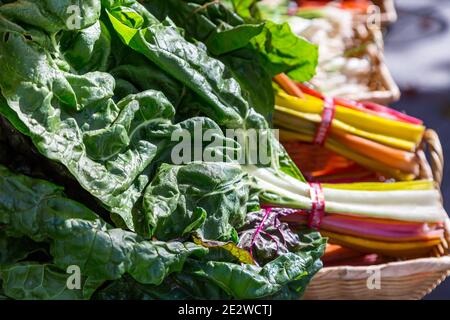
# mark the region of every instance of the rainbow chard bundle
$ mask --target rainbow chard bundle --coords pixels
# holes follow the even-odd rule
[[[282,88],[276,88],[276,102],[274,120],[275,125],[280,129],[280,138],[282,142],[288,143],[298,141],[320,145],[375,172],[383,173],[386,177],[406,181],[416,179],[420,172],[420,165],[419,158],[416,153],[422,140],[425,128],[420,120],[401,113],[383,106],[368,102],[362,103],[340,98],[330,99],[304,85],[296,83],[284,75],[280,75],[275,78]],[[319,129],[325,129],[320,134]],[[293,149],[295,153],[295,145]]]
[[[448,217],[441,203],[441,195],[431,181],[418,181],[387,183],[322,184],[302,182],[281,172],[276,172],[271,169],[252,167],[248,169],[260,191],[259,195],[264,208],[272,215],[278,216],[281,221],[288,222],[291,227],[298,228],[308,227],[317,229],[333,243],[354,249],[360,252],[375,253],[397,258],[408,258],[433,255],[444,255],[448,248]]]
[[[276,214],[282,215],[282,220],[295,227],[314,226],[333,243],[365,253],[375,253],[394,258],[406,258],[445,254],[448,249],[448,229],[447,214],[443,208],[440,192],[432,181],[416,180],[419,176],[420,163],[417,153],[425,128],[420,120],[380,105],[369,103],[361,103],[339,98],[328,98],[305,85],[294,82],[287,75],[281,74],[274,77],[276,94],[274,122],[276,127],[280,128],[280,138],[297,163],[317,160],[314,158],[300,158],[297,153],[298,143],[308,143],[327,149],[372,171],[402,182],[388,183],[375,182],[357,183],[310,184],[300,182],[280,173],[254,168],[254,174],[263,191],[261,195],[266,207]],[[346,175],[351,177],[354,167],[348,165]],[[311,224],[311,215],[317,215],[318,222]],[[334,163],[335,168],[341,164]]]
[[[320,269],[325,240],[316,232],[291,230],[287,225],[279,232],[290,238],[290,243],[279,250],[253,248],[249,235],[257,233],[254,218],[261,210],[253,179],[239,163],[228,156],[246,147],[246,141],[241,143],[224,135],[225,129],[267,130],[273,111],[272,76],[285,71],[299,81],[306,81],[314,74],[318,48],[292,34],[288,26],[271,23],[248,23],[218,2],[154,1],[118,1],[22,0],[0,2],[0,297],[19,299],[254,299],[259,298],[298,299],[314,274]],[[220,161],[207,161],[201,158],[179,163],[171,155],[178,141],[172,139],[174,132],[186,132],[193,138],[199,127],[201,135],[212,129],[214,144],[203,140],[196,150],[219,156]],[[270,134],[269,153],[274,160],[270,167],[299,179],[301,175],[280,144]],[[77,266],[81,276],[79,290],[69,290],[67,280]]]

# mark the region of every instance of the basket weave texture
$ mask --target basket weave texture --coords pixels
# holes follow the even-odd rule
[[[349,266],[327,267],[320,270],[314,277],[308,287],[303,298],[307,300],[335,300],[340,299],[363,300],[400,299],[404,300],[420,299],[429,293],[445,279],[450,273],[450,254],[449,250],[450,236],[450,220],[446,220],[446,240],[443,244],[443,257],[431,257],[393,262],[371,266]],[[425,134],[421,148],[418,152],[421,160],[421,179],[434,179],[438,188],[442,180],[443,166],[442,148],[437,134],[432,130],[428,129]],[[379,286],[373,287],[370,282],[375,271],[379,274]],[[427,162],[426,151],[429,155],[430,163]]]
[[[400,90],[393,78],[385,62],[384,53],[384,44],[382,31],[376,28],[368,28],[367,23],[360,20],[354,25],[355,33],[355,37],[351,46],[355,48],[364,48],[357,56],[365,58],[369,60],[371,67],[370,71],[363,76],[369,80],[369,87],[370,91],[362,92],[348,96],[348,98],[359,101],[369,101],[385,105],[398,101],[400,97]]]
[[[420,299],[430,292],[448,276],[450,275],[450,256],[435,258],[424,258],[390,263],[368,267],[331,267],[322,269],[313,279],[305,294],[304,299],[309,300],[324,299],[334,300],[339,299],[364,300],[402,299],[403,300]],[[380,287],[369,289],[371,287],[368,283],[374,271],[380,272]]]

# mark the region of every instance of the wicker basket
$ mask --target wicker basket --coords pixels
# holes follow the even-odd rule
[[[353,299],[357,300],[382,299],[420,299],[430,292],[450,274],[450,258],[448,244],[450,240],[450,222],[446,221],[446,234],[447,242],[443,240],[443,245],[436,254],[445,254],[443,256],[392,262],[384,264],[371,266],[349,266],[327,267],[320,270],[312,280],[303,298],[308,300],[329,299]],[[438,187],[442,181],[443,163],[442,149],[438,136],[434,131],[429,129],[425,134],[421,149],[418,153],[421,160],[421,178],[428,179],[433,177]],[[368,282],[369,277],[373,274],[373,269],[380,272],[380,284],[379,289],[369,289]],[[426,161],[425,152],[429,153],[431,165]]]
[[[329,300],[343,299],[360,300],[403,299],[401,300],[420,299],[430,292],[446,278],[450,273],[450,256],[436,258],[424,258],[407,261],[395,262],[369,267],[331,267],[322,269],[313,279],[306,291],[304,298],[308,300],[314,299]],[[379,289],[368,289],[367,281],[375,267],[380,273],[381,278]]]
[[[372,2],[380,7],[381,14],[380,25],[373,25],[369,24],[368,15],[365,13],[352,13],[352,19],[353,35],[346,43],[347,52],[342,52],[342,54],[348,57],[356,57],[368,60],[371,67],[367,73],[358,75],[355,81],[368,85],[368,89],[358,93],[346,94],[344,98],[360,101],[370,101],[382,104],[388,104],[397,101],[400,97],[400,91],[384,62],[384,54],[383,35],[381,31],[386,23],[395,21],[397,16],[394,8],[393,1],[381,0]],[[316,86],[320,89],[320,82]],[[312,82],[314,85],[314,78]]]
[[[370,79],[369,84],[370,91],[366,92],[363,92],[349,96],[348,98],[359,101],[369,101],[386,105],[396,101],[400,98],[400,91],[385,63],[384,54],[383,36],[381,31],[376,29],[369,29],[365,23],[359,23],[355,25],[355,38],[352,47],[363,47],[364,49],[359,55],[369,59],[371,67],[370,73],[364,76]]]

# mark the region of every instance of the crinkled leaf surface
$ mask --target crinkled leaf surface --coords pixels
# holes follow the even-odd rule
[[[247,101],[242,96],[242,92],[238,82],[233,78],[230,70],[221,62],[208,56],[207,52],[185,40],[179,29],[169,20],[160,21],[151,14],[139,3],[135,2],[125,7],[121,7],[119,2],[110,8],[108,12],[112,25],[125,44],[144,55],[154,63],[200,96],[204,101],[202,112],[219,124],[231,128],[269,128],[264,118],[248,105]],[[128,11],[132,10],[135,15],[141,16],[144,24],[136,26],[127,15],[121,14],[124,10]]]
[[[149,213],[150,224],[154,230],[154,235],[159,239],[171,239],[200,228],[199,232],[203,238],[213,240],[230,240],[235,231],[234,227],[238,227],[243,224],[246,213],[246,204],[249,198],[250,183],[247,176],[238,165],[219,163],[195,163],[183,166],[162,165],[156,177],[145,191],[144,200],[145,211]]]
[[[240,265],[226,262],[216,261],[201,262],[192,260],[188,260],[184,273],[191,276],[193,282],[200,281],[204,281],[210,286],[220,288],[229,298],[240,299],[251,299],[266,298],[299,299],[310,280],[321,267],[321,262],[319,259],[325,248],[325,241],[318,235],[309,239],[311,241],[308,246],[296,252],[289,252],[282,255],[266,264],[262,268],[252,265]],[[203,287],[207,286],[203,283]]]
[[[38,244],[25,237],[17,238],[9,237],[4,230],[0,229],[0,265],[11,264],[19,261],[26,258],[30,254],[41,249],[41,246]]]
[[[207,250],[192,243],[148,241],[132,232],[110,227],[94,213],[82,205],[63,196],[62,189],[48,182],[13,174],[0,165],[0,222],[4,225],[7,232],[17,237],[26,235],[36,241],[48,241],[51,245],[50,251],[57,266],[64,269],[71,265],[76,265],[80,267],[82,274],[96,280],[115,280],[127,273],[139,282],[147,284],[160,284],[168,274],[181,270],[187,257],[191,255],[203,255]]]
[[[92,281],[88,278],[82,278],[80,282],[80,289],[69,289],[67,284],[70,283],[70,274],[62,272],[52,265],[31,263],[26,262],[12,265],[0,268],[0,277],[3,281],[3,290],[5,295],[12,299],[29,300],[74,300],[89,299],[93,293],[101,283],[97,281]]]
[[[0,112],[17,131],[14,135],[29,138],[38,151],[50,161],[64,165],[61,176],[72,177],[111,214],[114,228],[84,205],[67,198],[62,188],[50,183],[14,173],[0,165],[0,223],[3,233],[0,244],[7,252],[1,256],[2,296],[25,299],[72,299],[89,298],[96,287],[105,281],[113,281],[103,291],[103,297],[175,298],[297,298],[320,265],[319,257],[324,248],[320,238],[294,252],[285,253],[261,267],[237,264],[235,259],[214,252],[216,248],[204,246],[212,240],[239,242],[236,229],[243,225],[247,211],[257,208],[257,193],[250,189],[248,176],[235,164],[209,163],[171,164],[172,133],[185,129],[192,134],[200,124],[202,133],[213,128],[218,145],[200,145],[201,150],[219,155],[222,160],[241,147],[235,143],[230,146],[220,128],[267,129],[273,104],[269,87],[271,74],[287,67],[292,72],[309,66],[299,66],[295,57],[282,54],[292,47],[282,47],[270,38],[289,39],[291,33],[281,26],[270,27],[270,23],[246,23],[233,12],[217,3],[167,1],[168,6],[179,6],[179,10],[163,17],[132,0],[110,0],[98,1],[0,1]],[[68,292],[64,285],[68,275],[64,271],[69,265],[78,265],[82,271],[84,289],[80,292]],[[281,151],[279,168],[301,179],[300,174],[280,145],[271,140],[271,147]],[[40,262],[28,261],[35,244],[39,249],[49,246]],[[79,24],[69,25],[72,5],[79,5]],[[204,242],[201,246],[186,241],[192,232],[198,233]],[[17,144],[6,142],[0,131],[0,143],[10,150]],[[180,24],[177,18],[194,12],[192,19]],[[32,166],[18,171],[34,174]],[[9,156],[3,147],[0,162]],[[162,5],[163,1],[145,2],[147,7],[152,4]],[[130,294],[120,295],[121,287]],[[149,240],[151,236],[167,242]]]

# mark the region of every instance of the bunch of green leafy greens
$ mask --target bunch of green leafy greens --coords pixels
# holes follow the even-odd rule
[[[302,80],[311,77],[317,60],[317,48],[294,36],[287,27],[267,22],[246,22],[231,10],[217,2],[105,0],[74,1],[68,0],[0,1],[0,268],[1,296],[17,299],[135,299],[230,298],[245,299],[268,298],[299,298],[309,280],[320,267],[320,257],[324,249],[324,241],[319,235],[295,237],[297,244],[259,264],[239,245],[239,234],[248,223],[248,213],[259,209],[258,191],[245,168],[227,158],[230,153],[238,152],[243,146],[223,134],[224,129],[268,129],[273,108],[271,77],[280,72],[288,72]],[[194,131],[198,127],[215,130],[215,145],[202,145],[202,150],[223,156],[221,162],[194,162],[178,165],[171,162],[172,134],[180,130]],[[299,179],[301,174],[278,143],[272,140],[272,153],[279,155],[272,166]],[[70,270],[80,271],[81,279],[71,278]]]

